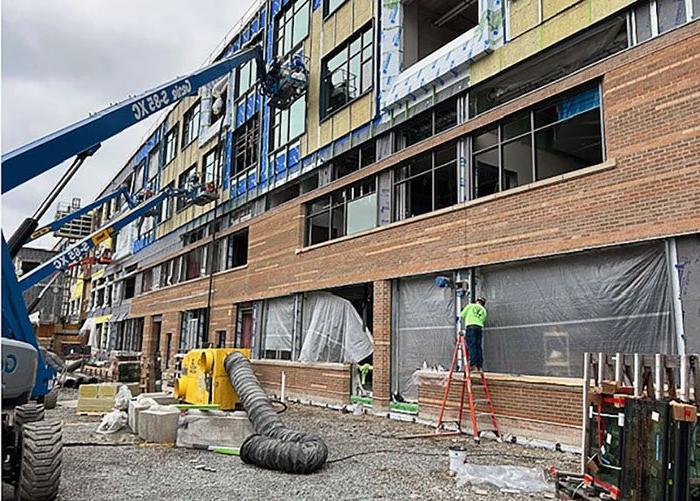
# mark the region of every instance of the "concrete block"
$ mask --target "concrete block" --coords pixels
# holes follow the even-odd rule
[[[178,420],[181,411],[171,406],[159,406],[143,411],[139,414],[138,425],[139,437],[145,441],[151,443],[175,443],[177,438]]]
[[[179,447],[210,446],[240,447],[245,439],[254,432],[246,412],[238,411],[233,412],[191,410],[179,416],[176,445]]]
[[[133,433],[139,435],[139,428],[140,414],[146,410],[151,408],[150,404],[143,400],[134,399],[129,402],[128,413],[128,424]]]
[[[172,394],[168,392],[148,392],[146,393],[142,393],[141,396],[143,398],[150,398],[156,401],[160,405],[172,405],[178,403],[178,400],[172,396]]]

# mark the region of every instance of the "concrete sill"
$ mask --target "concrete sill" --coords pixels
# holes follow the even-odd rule
[[[578,378],[542,376],[519,375],[500,373],[492,373],[486,373],[487,381],[495,381],[524,383],[543,384],[570,387],[582,387],[582,380]],[[447,371],[419,370],[417,373],[418,378],[425,380],[433,380],[441,382],[447,375]]]
[[[511,189],[458,204],[442,209],[377,227],[361,232],[312,245],[296,249],[295,254],[301,254],[321,248],[362,237],[415,222],[439,216],[448,213],[483,204],[492,201],[512,196],[547,186],[553,185],[605,171],[610,170],[616,167],[616,159],[610,159],[602,163],[549,178],[516,187]]]
[[[285,360],[265,359],[252,359],[251,362],[254,366],[259,365],[273,366],[278,367],[301,368],[318,369],[340,371],[346,371],[350,369],[350,364],[343,363],[321,362],[305,362]]]

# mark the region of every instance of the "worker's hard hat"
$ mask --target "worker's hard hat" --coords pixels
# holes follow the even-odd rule
[[[485,305],[486,301],[485,297],[481,296],[480,296],[477,298],[477,302],[479,302]]]

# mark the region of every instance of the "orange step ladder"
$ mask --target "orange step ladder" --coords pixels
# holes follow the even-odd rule
[[[461,424],[464,416],[464,407],[465,395],[468,399],[473,439],[478,442],[481,437],[481,433],[490,431],[494,433],[498,440],[502,439],[485,375],[483,370],[478,371],[479,379],[473,382],[469,362],[469,354],[466,343],[466,337],[463,331],[460,331],[455,346],[437,422],[436,433],[442,435],[455,435],[469,433],[462,430]],[[443,427],[445,423],[444,419],[453,378],[455,372],[463,372],[463,378],[461,390],[457,425],[458,431],[445,431]],[[483,418],[488,418],[493,429],[479,430],[479,420]],[[483,390],[483,396],[475,397],[474,392],[478,389]],[[485,406],[485,410],[476,409],[478,404],[482,404]],[[458,363],[461,363],[462,370],[458,370]]]

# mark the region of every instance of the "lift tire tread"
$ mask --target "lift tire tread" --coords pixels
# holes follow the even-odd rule
[[[17,427],[20,427],[25,424],[41,421],[44,419],[45,411],[44,405],[33,402],[31,402],[16,407],[14,413],[14,422]]]
[[[62,465],[62,434],[60,422],[52,422],[44,421],[40,422],[25,423],[22,427],[21,452],[21,463],[19,476],[15,488],[15,501],[35,500],[40,501],[53,501],[57,497],[59,489]]]

